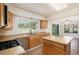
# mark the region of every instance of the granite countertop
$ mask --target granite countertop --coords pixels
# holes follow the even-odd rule
[[[70,42],[72,42],[70,41],[74,38],[73,37],[67,36],[59,37],[51,36],[47,36],[42,38],[44,39],[56,42],[63,44],[65,44],[65,45],[69,43]]]
[[[11,48],[0,51],[0,55],[16,55],[25,53],[25,51],[21,46],[18,46]]]

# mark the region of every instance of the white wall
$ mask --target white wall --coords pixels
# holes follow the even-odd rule
[[[48,19],[52,21],[50,21],[51,24],[49,25],[52,25],[54,23],[55,24],[59,24],[59,36],[67,35],[75,37],[79,37],[79,31],[78,29],[78,34],[65,34],[63,30],[64,28],[63,22],[67,19],[71,20],[72,22],[70,23],[72,23],[76,24],[74,23],[78,24],[78,28],[79,26],[79,7],[75,8],[74,8],[61,11],[60,12],[49,17]],[[52,27],[50,26],[49,30],[50,29],[51,29],[50,33],[52,33]]]
[[[67,18],[70,22],[70,24],[78,24],[78,30],[79,28],[79,15],[74,15],[76,16],[67,17],[56,19],[51,22],[51,24],[59,24],[59,36],[61,36],[65,35],[72,36],[76,38],[79,37],[79,29],[77,34],[72,33],[74,34],[69,33],[69,35],[68,33],[64,33],[64,23],[66,19],[67,21]],[[49,28],[52,29],[52,28],[53,27]],[[51,31],[52,31],[52,30],[51,29]]]

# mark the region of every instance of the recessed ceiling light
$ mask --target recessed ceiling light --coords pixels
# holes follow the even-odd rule
[[[64,3],[50,3],[50,5],[54,7],[57,11],[60,11],[67,8],[67,5]]]

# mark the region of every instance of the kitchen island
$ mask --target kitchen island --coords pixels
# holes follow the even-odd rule
[[[50,36],[46,36],[48,37],[43,37],[43,54],[46,55],[70,55],[71,53],[71,42],[73,38],[74,37],[66,36],[60,37]]]

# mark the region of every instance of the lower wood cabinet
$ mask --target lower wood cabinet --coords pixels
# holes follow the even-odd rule
[[[29,49],[34,47],[40,45],[42,41],[41,42],[41,37],[39,36],[30,36],[29,39]]]
[[[51,45],[48,43],[44,42],[43,45],[43,54],[46,55],[51,55],[52,54],[52,50],[50,49],[52,49],[52,45]]]
[[[55,42],[54,42],[47,40],[43,40],[43,54],[46,55],[70,55],[71,51],[70,47],[70,43],[66,45]]]
[[[56,47],[53,47],[53,52],[52,53],[56,55],[65,55],[65,51],[62,50]]]
[[[30,35],[27,37],[23,37],[19,38],[21,42],[23,47],[24,47],[25,50],[38,46],[41,44],[42,44],[42,37],[50,35],[49,33],[44,33],[46,34],[40,33],[39,33],[35,35]]]
[[[49,33],[43,32],[39,32],[35,35],[29,36],[29,41],[28,39],[29,43],[28,46],[29,44],[29,49],[37,46],[41,44],[42,44],[42,37],[49,36],[51,34]]]

